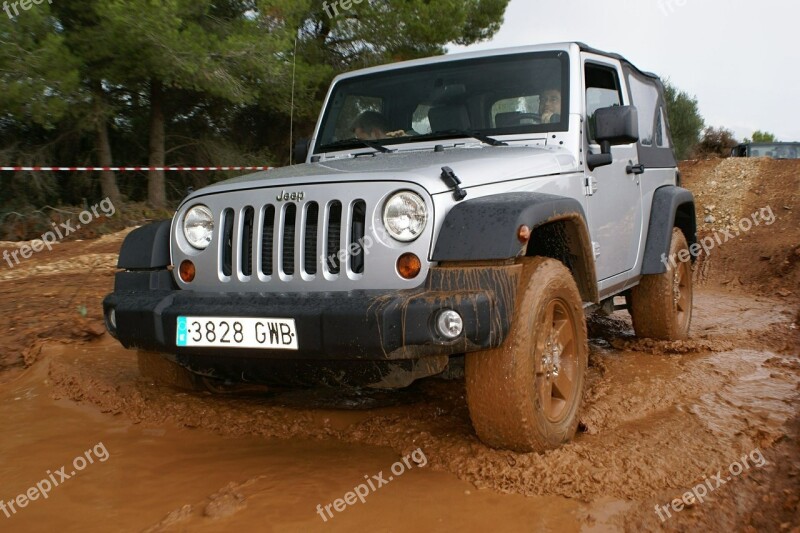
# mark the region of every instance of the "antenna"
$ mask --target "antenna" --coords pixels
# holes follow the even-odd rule
[[[290,157],[289,164],[294,164],[293,151],[294,146],[293,141],[293,120],[294,106],[295,90],[296,70],[297,48],[297,37],[295,37],[293,62],[292,79],[291,104],[290,105]]]

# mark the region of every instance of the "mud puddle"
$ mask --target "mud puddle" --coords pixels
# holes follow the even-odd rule
[[[388,448],[335,440],[265,439],[252,436],[221,436],[205,431],[149,422],[134,423],[127,417],[100,412],[94,405],[61,399],[48,373],[48,364],[40,364],[0,391],[0,417],[6,427],[0,446],[0,498],[7,502],[47,479],[57,482],[45,499],[40,496],[7,517],[0,510],[0,528],[4,531],[218,531],[229,530],[290,531],[306,530],[347,531],[359,528],[383,531],[436,528],[491,529],[500,515],[508,530],[579,531],[576,512],[582,505],[559,497],[528,498],[478,490],[453,475],[412,462],[400,476],[392,476],[392,467],[402,457]],[[380,472],[387,483],[374,491],[339,513],[332,506],[324,522],[316,507],[329,505]],[[70,349],[60,346],[45,347],[45,357],[93,359],[117,356],[110,341]],[[320,425],[347,426],[364,417],[363,411],[322,411],[309,418]],[[100,446],[92,461],[75,473],[75,458]],[[302,394],[290,393],[284,399],[292,405],[302,403]],[[312,395],[305,399],[311,404],[323,401],[327,395]],[[163,390],[159,393],[180,398],[183,393]],[[63,466],[69,479],[63,480],[57,472]],[[390,414],[396,407],[384,408]]]
[[[757,448],[770,458],[794,439],[786,425],[796,419],[800,387],[795,311],[770,300],[699,291],[693,340],[678,344],[635,341],[624,312],[605,319],[593,338],[582,432],[568,446],[543,454],[520,454],[486,448],[474,435],[466,406],[463,382],[430,380],[405,391],[349,394],[309,391],[223,395],[184,392],[159,386],[139,377],[134,356],[107,337],[84,344],[45,344],[35,366],[15,381],[0,386],[0,414],[7,430],[0,442],[0,498],[9,500],[102,441],[109,459],[92,464],[52,492],[47,500],[33,501],[10,518],[0,517],[4,531],[66,530],[181,531],[263,530],[270,531],[374,529],[378,531],[445,530],[561,531],[660,528],[653,506],[667,501]],[[713,524],[719,511],[735,525],[766,505],[754,495],[770,483],[742,475],[730,492],[749,495],[746,501],[729,497],[673,519],[675,528]],[[325,522],[316,507],[330,504],[381,471],[388,480],[393,464],[417,450],[425,456],[425,467],[418,464]],[[775,509],[794,504],[798,483],[784,480],[775,493],[787,497]],[[792,472],[800,454],[790,447],[780,468]],[[736,316],[752,316],[746,329]]]

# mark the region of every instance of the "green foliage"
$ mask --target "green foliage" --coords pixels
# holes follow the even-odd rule
[[[276,56],[290,45],[285,27],[264,33],[257,19],[247,16],[249,2],[213,2],[206,0],[170,0],[162,2],[147,0],[107,0],[97,3],[98,27],[107,37],[110,47],[102,50],[98,59],[107,61],[106,74],[111,82],[133,88],[157,78],[167,88],[190,90],[237,103],[251,103],[256,101],[262,84],[269,84],[272,76],[283,66]]]
[[[42,126],[48,129],[54,129],[61,118],[65,116],[70,108],[80,96],[78,92],[79,80],[78,72],[79,61],[65,45],[64,36],[57,31],[57,26],[49,11],[50,6],[45,3],[12,19],[0,11],[0,118]]]
[[[468,44],[490,38],[499,28],[509,0],[365,0],[345,10],[330,18],[320,0],[60,0],[35,4],[12,20],[0,12],[0,160],[6,164],[98,164],[100,125],[105,124],[114,164],[147,164],[152,154],[151,86],[161,87],[165,137],[163,147],[168,165],[284,164],[289,161],[289,129],[293,121],[295,137],[311,132],[331,79],[340,72],[362,67],[444,53],[449,43]],[[0,174],[0,205],[4,208],[80,202],[100,196],[100,176],[85,173],[41,174]],[[168,173],[166,186],[167,196],[173,202],[181,198],[189,185],[196,187],[228,176],[223,174]],[[132,201],[144,201],[149,193],[144,174],[123,173],[116,176],[122,195]]]
[[[696,98],[678,89],[667,80],[665,84],[665,96],[670,127],[676,154],[679,160],[687,159],[700,140],[700,136],[704,126],[704,121],[699,112],[698,103]]]
[[[758,130],[753,133],[752,140],[746,138],[743,143],[751,143],[749,142],[758,143],[768,143],[779,142],[775,135],[769,132]]]

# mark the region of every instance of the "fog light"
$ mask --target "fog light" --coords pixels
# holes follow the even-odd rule
[[[437,332],[444,338],[450,340],[455,339],[461,335],[463,331],[463,320],[460,314],[453,310],[442,310],[438,315],[436,323]]]
[[[420,272],[422,266],[419,257],[412,253],[408,253],[401,255],[397,262],[397,271],[404,279],[415,279]]]
[[[180,279],[186,283],[192,282],[195,278],[196,273],[195,266],[192,261],[188,260],[184,260],[180,265],[179,270]]]
[[[115,309],[112,308],[109,313],[108,316],[108,321],[111,328],[110,329],[116,330],[117,326]]]

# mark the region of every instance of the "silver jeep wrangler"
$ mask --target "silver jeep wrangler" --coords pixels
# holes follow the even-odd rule
[[[478,436],[490,446],[535,452],[560,446],[576,433],[587,367],[586,313],[627,307],[638,335],[662,339],[686,338],[692,314],[691,260],[697,247],[693,194],[681,187],[669,130],[661,82],[620,57],[575,42],[453,55],[365,69],[334,79],[312,139],[296,149],[304,163],[221,182],[188,195],[172,220],[151,224],[130,233],[121,249],[114,291],[103,302],[108,330],[126,347],[138,349],[141,371],[189,386],[237,380],[270,385],[404,387],[421,378],[464,371],[469,411]]]

